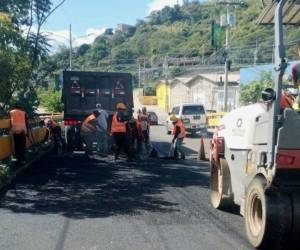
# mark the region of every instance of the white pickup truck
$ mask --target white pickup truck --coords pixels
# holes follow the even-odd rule
[[[183,121],[187,132],[192,134],[193,135],[200,132],[206,132],[207,126],[206,112],[203,104],[181,104],[180,105],[174,106],[169,114],[169,116],[167,120],[166,121],[166,129],[168,134],[171,134],[173,126],[171,121],[170,120],[170,116],[172,115],[176,115],[176,117],[181,118]]]

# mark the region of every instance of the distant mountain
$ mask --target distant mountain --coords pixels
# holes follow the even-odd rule
[[[83,44],[75,50],[74,56],[73,69],[82,70],[113,71],[125,71],[133,73],[137,80],[139,65],[154,73],[147,77],[148,82],[161,77],[164,64],[169,58],[183,58],[200,57],[212,64],[222,63],[224,50],[225,36],[224,30],[217,34],[221,48],[217,51],[211,44],[211,24],[214,19],[219,24],[221,15],[226,13],[225,5],[218,5],[213,1],[203,2],[193,1],[187,2],[182,6],[166,7],[160,11],[153,12],[143,20],[138,20],[134,27],[124,25],[119,27],[114,34],[108,32],[96,38],[92,45]],[[273,28],[269,26],[257,26],[256,21],[263,7],[260,0],[247,0],[247,7],[233,7],[231,11],[236,20],[236,25],[230,29],[229,37],[230,47],[228,52],[233,65],[272,62]],[[299,28],[286,28],[288,47],[288,55],[292,56],[296,54],[294,47],[295,41],[300,38]],[[68,60],[69,50],[65,48],[56,53],[52,58],[61,69],[68,68]],[[174,65],[169,68],[170,76],[180,73],[180,69]]]

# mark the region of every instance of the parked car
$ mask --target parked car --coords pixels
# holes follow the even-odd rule
[[[177,117],[182,119],[183,121],[187,132],[192,134],[193,135],[200,132],[206,132],[207,128],[206,113],[204,106],[201,104],[180,104],[180,105],[173,107],[166,122],[166,129],[168,134],[171,134],[173,128],[173,124],[170,120],[170,115],[174,115]]]
[[[150,116],[150,124],[153,125],[158,125],[158,117],[155,112],[151,111],[148,112]]]

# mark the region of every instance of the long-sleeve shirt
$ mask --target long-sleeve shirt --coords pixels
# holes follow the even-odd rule
[[[181,130],[179,126],[174,125],[175,127],[175,131],[173,140],[177,139],[178,135],[180,134]]]

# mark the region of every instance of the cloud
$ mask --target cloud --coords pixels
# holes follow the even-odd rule
[[[42,31],[47,34],[48,38],[50,41],[49,42],[52,47],[51,51],[54,51],[61,46],[69,46],[70,38],[69,30],[65,29],[66,30],[50,30]],[[88,28],[83,36],[80,36],[74,33],[72,35],[72,41],[73,47],[77,47],[83,44],[92,44],[97,36],[98,36],[104,33],[105,29],[106,28],[99,28],[101,29],[93,28]]]
[[[148,4],[148,13],[151,13],[153,11],[157,11],[162,9],[166,6],[168,6],[172,7],[178,3],[180,5],[182,5],[183,1],[184,0],[151,0],[153,1]]]

